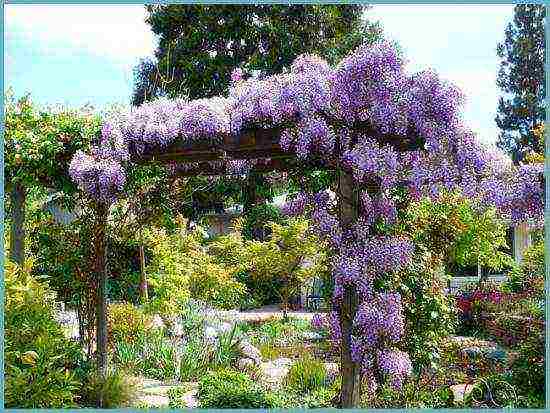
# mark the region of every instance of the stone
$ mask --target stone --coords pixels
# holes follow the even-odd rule
[[[157,313],[153,318],[151,322],[151,327],[155,329],[160,329],[164,327],[165,327],[165,325],[163,321],[159,315]]]
[[[187,408],[197,408],[198,406],[198,401],[196,397],[197,393],[197,392],[196,388],[186,393],[181,397],[184,401]]]
[[[459,384],[451,386],[450,387],[450,388],[453,394],[453,399],[455,403],[463,403],[466,396],[470,394],[474,387],[474,385],[472,384]]]
[[[275,360],[263,363],[261,363],[261,369],[262,373],[265,378],[266,383],[270,388],[274,389],[280,387],[289,370],[289,369],[293,362],[292,359],[286,358],[280,358]]]
[[[239,358],[237,362],[237,368],[242,371],[246,371],[256,366],[257,365],[254,360],[253,360],[249,358]]]
[[[472,358],[479,357],[483,352],[481,348],[477,346],[472,346],[461,349],[461,352],[468,357]]]
[[[256,365],[259,365],[261,363],[262,359],[260,351],[246,340],[243,340],[239,342],[238,347],[240,352],[243,357],[243,358],[247,358],[253,360]]]
[[[304,332],[302,335],[302,336],[305,340],[314,341],[319,341],[323,340],[323,336],[320,334],[316,332]]]
[[[340,368],[340,367],[338,363],[326,362],[324,363],[327,374],[327,379],[329,383],[335,382],[334,381],[339,376]]]
[[[142,395],[138,400],[139,403],[144,405],[148,407],[168,407],[169,403],[169,399],[167,396],[153,395]]]

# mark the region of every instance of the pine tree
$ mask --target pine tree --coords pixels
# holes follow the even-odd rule
[[[537,125],[545,120],[545,109],[544,105],[545,91],[544,57],[545,49],[545,34],[544,29],[545,9],[544,5],[517,5],[514,10],[514,20],[506,27],[504,43],[498,44],[497,53],[501,61],[497,79],[497,85],[505,95],[499,98],[497,118],[495,120],[501,131],[498,141],[498,146],[512,155],[516,162],[522,159],[527,152],[543,153],[544,149],[535,135],[534,130]]]

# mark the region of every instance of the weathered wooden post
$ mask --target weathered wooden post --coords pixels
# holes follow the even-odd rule
[[[344,289],[342,302],[340,308],[340,324],[342,340],[341,347],[341,370],[342,382],[340,408],[347,408],[358,407],[360,403],[361,391],[361,369],[360,365],[352,360],[351,355],[351,337],[355,315],[357,311],[358,301],[357,290],[351,286],[346,286]],[[350,173],[340,169],[338,172],[338,207],[339,219],[341,226],[344,231],[350,228],[356,220],[358,215],[358,194],[354,187],[353,177]]]
[[[25,256],[25,230],[24,226],[25,214],[25,206],[26,194],[25,187],[19,183],[16,183],[12,185],[11,195],[12,209],[12,216],[10,240],[10,260],[11,260],[21,266],[24,264]]]
[[[107,350],[107,281],[106,254],[107,254],[106,239],[106,231],[108,211],[108,207],[102,204],[97,204],[95,209],[96,211],[96,218],[94,228],[94,243],[95,263],[94,268],[97,279],[96,330],[96,355],[97,371],[100,379],[105,379],[108,367]],[[103,407],[103,396],[101,391],[98,396],[98,407]]]

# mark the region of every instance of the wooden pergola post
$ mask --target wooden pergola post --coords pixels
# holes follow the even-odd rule
[[[107,325],[107,263],[106,256],[107,252],[106,239],[106,231],[108,212],[108,207],[102,204],[98,204],[95,209],[96,211],[96,219],[94,227],[94,242],[95,264],[95,270],[97,282],[96,324],[96,354],[97,372],[100,378],[104,379],[107,374],[108,363],[107,350],[107,336],[108,332]],[[103,407],[103,396],[100,391],[97,402],[99,407]]]
[[[357,290],[352,286],[344,286],[343,297],[339,313],[341,333],[341,372],[342,382],[340,408],[351,408],[358,407],[360,403],[362,378],[360,365],[352,360],[351,353],[351,336],[353,328],[353,324],[357,310],[358,302]],[[339,218],[342,229],[345,231],[350,228],[356,220],[358,215],[358,195],[355,189],[352,174],[339,169],[338,174],[338,204]]]
[[[11,195],[12,209],[10,241],[10,260],[11,260],[21,266],[24,264],[25,256],[25,207],[26,193],[25,188],[21,183],[16,183],[12,185]]]

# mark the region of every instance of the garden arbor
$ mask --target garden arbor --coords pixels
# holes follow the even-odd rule
[[[537,210],[541,199],[537,171],[526,169],[509,190],[508,174],[496,180],[494,172],[504,170],[499,163],[477,144],[474,137],[460,122],[461,92],[431,71],[409,74],[405,72],[402,58],[392,44],[381,42],[359,48],[334,68],[316,56],[301,56],[291,65],[290,72],[261,79],[243,80],[237,76],[229,97],[195,101],[165,100],[149,103],[104,123],[101,144],[88,155],[79,152],[71,162],[70,173],[74,180],[98,202],[101,217],[97,233],[97,272],[104,287],[106,278],[102,230],[108,205],[123,192],[126,169],[135,163],[160,162],[168,164],[173,172],[185,175],[238,173],[249,167],[259,172],[299,168],[306,163],[318,168],[331,169],[337,173],[336,201],[325,192],[301,194],[289,203],[289,212],[309,214],[314,231],[326,241],[332,257],[332,272],[335,283],[333,301],[338,317],[333,319],[341,349],[341,369],[342,379],[341,408],[358,407],[363,375],[371,391],[385,379],[398,388],[411,372],[411,360],[400,348],[405,326],[400,295],[384,282],[397,274],[413,260],[414,245],[395,225],[399,213],[409,201],[442,189],[460,188],[471,191],[486,204],[494,204],[508,212],[523,209],[514,217]],[[104,301],[98,312],[98,354],[106,352]],[[99,369],[104,372],[106,360],[99,357]]]

